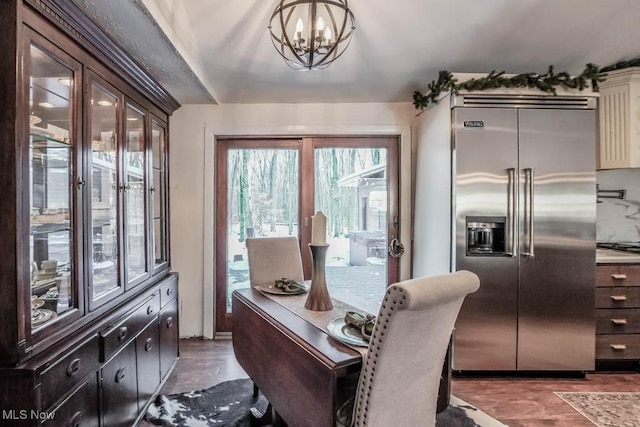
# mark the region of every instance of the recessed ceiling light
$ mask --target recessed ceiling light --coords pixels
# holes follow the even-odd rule
[[[38,104],[38,105],[44,108],[54,108],[55,106],[54,104],[47,102],[42,102]]]
[[[107,100],[101,100],[96,103],[100,105],[106,107],[114,105],[113,104],[113,103]]]
[[[127,120],[130,121],[136,121],[139,119],[136,117],[128,117]]]
[[[58,81],[61,84],[65,86],[71,86],[72,82],[72,79],[67,77],[62,77],[64,78],[59,78]]]

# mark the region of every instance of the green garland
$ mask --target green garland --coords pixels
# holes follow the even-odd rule
[[[567,72],[554,73],[553,66],[549,66],[548,72],[544,74],[528,73],[506,76],[504,71],[500,72],[491,71],[487,76],[480,78],[475,78],[459,83],[449,71],[440,71],[437,79],[428,84],[428,92],[424,94],[415,90],[413,96],[413,104],[416,109],[423,110],[436,103],[441,93],[448,92],[458,94],[460,90],[471,91],[478,91],[501,88],[527,88],[538,89],[547,93],[557,94],[556,87],[583,90],[588,87],[590,82],[595,89],[598,83],[605,80],[603,73],[628,67],[640,66],[640,57],[632,60],[622,61],[612,65],[600,68],[590,62],[579,75],[573,77]]]

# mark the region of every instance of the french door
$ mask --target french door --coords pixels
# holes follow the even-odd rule
[[[311,236],[310,216],[320,210],[327,216],[327,253],[326,276],[330,294],[334,296],[348,293],[350,297],[380,302],[387,286],[398,281],[398,256],[390,256],[388,250],[390,243],[399,238],[398,211],[398,137],[315,137],[310,138],[264,139],[218,139],[216,159],[216,332],[231,331],[231,295],[233,290],[250,287],[245,239],[294,235],[300,242],[305,278],[309,280],[311,273],[311,258],[308,246]]]

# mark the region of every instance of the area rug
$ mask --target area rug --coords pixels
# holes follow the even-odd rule
[[[599,427],[636,427],[640,426],[640,393],[631,392],[627,393],[613,392],[555,392],[555,394],[571,406],[582,415]]]
[[[160,395],[150,406],[144,418],[151,424],[161,426],[204,427],[250,427],[250,407],[257,407],[264,412],[268,403],[261,394],[257,399],[252,397],[253,389],[253,383],[248,379],[240,379],[223,382],[205,390],[177,394],[166,396]],[[452,395],[450,407],[437,416],[437,427],[507,427],[480,410]]]

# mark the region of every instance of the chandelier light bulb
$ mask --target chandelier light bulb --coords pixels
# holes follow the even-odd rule
[[[324,22],[322,18],[323,17],[318,17],[316,26],[317,34],[316,36],[319,37],[324,34]]]
[[[331,31],[329,27],[327,27],[326,29],[325,27],[324,34],[325,41],[329,46],[331,43],[331,39],[332,35]]]

